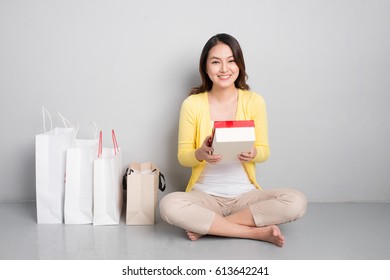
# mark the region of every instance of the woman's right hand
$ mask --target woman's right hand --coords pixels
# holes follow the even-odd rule
[[[204,141],[201,147],[196,150],[195,153],[195,157],[199,160],[197,161],[202,161],[204,160],[208,162],[213,164],[218,163],[221,159],[221,155],[214,155],[212,154],[213,150],[210,143],[211,143],[211,136],[207,136]]]

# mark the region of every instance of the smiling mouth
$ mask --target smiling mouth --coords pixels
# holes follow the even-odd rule
[[[219,75],[217,76],[221,79],[229,79],[231,75]]]

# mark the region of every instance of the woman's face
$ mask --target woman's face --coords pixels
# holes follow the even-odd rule
[[[219,88],[220,89],[226,89],[230,87],[235,87],[234,83],[239,75],[239,69],[235,61],[231,48],[227,45],[223,43],[219,43],[211,48],[208,54],[207,62],[206,67],[206,71],[209,77],[213,83],[213,89]]]

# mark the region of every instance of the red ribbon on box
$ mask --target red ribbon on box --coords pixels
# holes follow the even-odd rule
[[[254,127],[254,121],[252,120],[230,120],[228,121],[215,121],[214,124],[214,128],[226,128],[243,127]]]
[[[210,141],[209,140],[209,144],[211,147],[214,139],[215,129],[218,128],[226,128],[245,127],[254,127],[254,121],[252,120],[230,120],[226,121],[214,121],[214,126],[212,131],[212,135]]]

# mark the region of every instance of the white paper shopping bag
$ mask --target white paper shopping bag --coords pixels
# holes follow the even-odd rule
[[[108,225],[119,224],[123,202],[123,192],[121,184],[122,162],[122,156],[117,143],[114,130],[112,130],[113,148],[102,148],[102,132],[100,132],[99,141],[99,149],[98,158],[94,162],[94,210],[93,225]]]
[[[75,138],[75,133],[74,128],[64,127],[58,127],[52,128],[52,119],[46,109],[42,107],[43,119],[44,133],[36,135],[35,140],[35,153],[36,175],[36,193],[37,221],[39,224],[54,223],[62,223],[64,218],[64,189],[65,181],[66,159],[66,151],[72,144]],[[45,120],[45,112],[50,119],[51,127],[50,131],[46,131]]]
[[[65,195],[64,214],[65,216],[65,224],[88,224],[93,222],[93,178],[94,160],[97,159],[98,151],[98,139],[76,139],[73,146],[67,150],[66,172]]]

